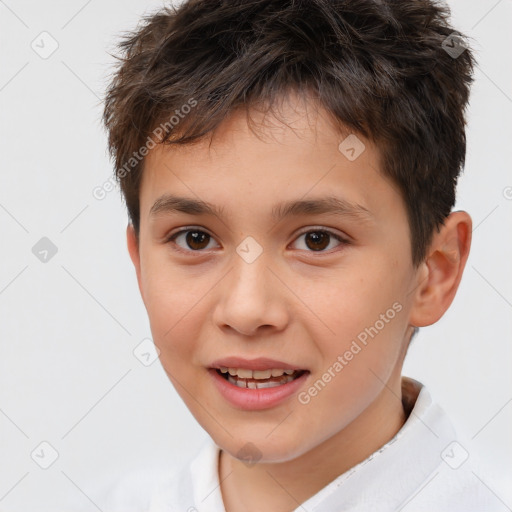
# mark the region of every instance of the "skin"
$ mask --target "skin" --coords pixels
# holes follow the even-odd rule
[[[411,241],[405,206],[396,186],[380,172],[379,150],[359,134],[366,150],[351,162],[337,148],[344,138],[322,109],[291,95],[282,103],[280,119],[253,111],[252,117],[262,129],[256,134],[249,128],[245,114],[239,110],[226,119],[209,138],[187,146],[156,146],[146,158],[140,194],[141,221],[139,239],[130,224],[127,229],[127,243],[162,364],[174,386],[199,423],[222,449],[219,464],[222,497],[227,511],[291,511],[338,476],[360,462],[392,438],[407,420],[401,401],[401,369],[413,327],[434,324],[451,304],[461,279],[471,243],[471,219],[466,212],[452,212],[434,238],[424,262],[414,267],[411,258]],[[305,405],[294,395],[277,406],[259,411],[243,411],[227,403],[212,384],[208,369],[212,360],[234,355],[250,359],[264,355],[311,371],[301,391],[306,391],[350,348],[352,341],[397,302],[402,308],[328,384]],[[365,218],[320,214],[290,217],[277,222],[270,215],[275,204],[284,200],[309,199],[333,195],[365,207],[372,214]],[[165,192],[209,202],[224,208],[222,217],[178,212],[149,216],[154,201]],[[235,250],[250,235],[264,250],[250,265]],[[349,240],[346,244],[331,236],[319,251],[303,231],[318,232],[321,227]],[[172,242],[165,238],[184,228],[208,233],[205,243],[189,246],[184,233]],[[237,452],[249,442],[256,446],[261,457],[256,464],[248,465],[237,458]]]

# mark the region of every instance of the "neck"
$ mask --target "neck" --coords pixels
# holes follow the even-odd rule
[[[364,460],[394,437],[408,418],[402,407],[400,377],[392,388],[385,387],[373,403],[354,421],[344,429],[311,450],[295,459],[280,463],[259,463],[249,467],[226,452],[221,452],[219,462],[219,474],[223,499],[227,512],[234,512],[242,509],[246,512],[267,511],[293,511],[301,504],[339,476]]]

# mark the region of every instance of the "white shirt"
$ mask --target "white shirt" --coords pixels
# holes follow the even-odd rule
[[[356,466],[342,474],[298,507],[293,512],[498,512],[509,510],[490,490],[478,474],[473,471],[467,450],[457,441],[454,430],[445,412],[433,402],[426,388],[418,382],[403,376],[403,400],[412,410],[403,426],[393,439]],[[210,438],[185,469],[177,474],[165,476],[146,502],[147,506],[133,510],[148,512],[225,512],[218,478],[218,460],[220,449]],[[122,491],[118,496],[124,496],[123,502],[127,497]],[[127,510],[119,502],[120,510]]]

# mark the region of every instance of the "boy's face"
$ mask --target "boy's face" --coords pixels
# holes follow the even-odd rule
[[[235,456],[251,441],[262,461],[290,461],[351,426],[358,425],[361,430],[378,428],[377,403],[400,400],[400,372],[405,353],[413,290],[418,283],[418,272],[412,264],[409,228],[404,204],[396,187],[379,172],[379,151],[367,140],[357,136],[365,145],[364,151],[350,139],[339,148],[346,136],[340,135],[321,112],[317,117],[291,101],[282,107],[289,127],[268,116],[264,135],[259,137],[249,129],[244,112],[234,114],[218,128],[210,145],[206,140],[192,146],[156,146],[146,159],[140,197],[140,244],[137,252],[131,228],[127,235],[151,329],[164,369],[194,416],[220,446]],[[265,370],[301,369],[307,371],[284,386],[279,379],[266,380],[263,389],[242,389],[245,379],[231,384],[215,369],[221,366]],[[329,198],[337,198],[346,208],[337,213],[293,210],[282,219],[272,216],[280,204]],[[166,194],[209,203],[222,212],[218,216],[173,210],[161,200]],[[186,230],[171,241],[166,241],[179,230]],[[152,214],[152,208],[160,198],[160,208]],[[239,357],[245,361],[221,361]],[[258,358],[273,359],[252,364]],[[253,113],[255,122],[262,117]]]

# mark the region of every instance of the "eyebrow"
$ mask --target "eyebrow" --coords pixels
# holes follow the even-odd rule
[[[363,206],[335,196],[329,196],[316,199],[287,201],[275,205],[272,211],[272,218],[279,222],[286,217],[325,214],[330,214],[338,216],[353,218],[357,220],[373,220],[373,214]],[[192,215],[208,215],[222,217],[224,209],[205,201],[168,194],[164,194],[157,199],[152,206],[149,213],[150,217],[179,212]]]

